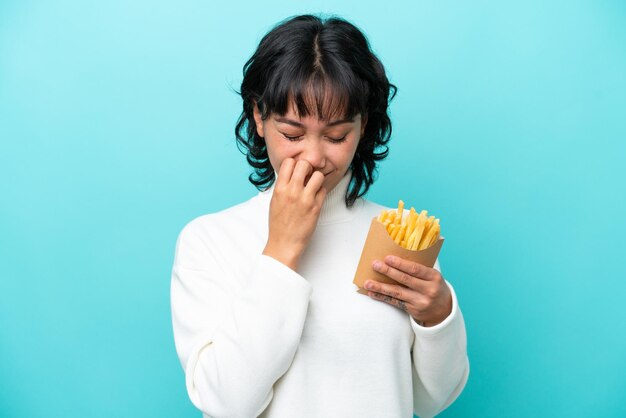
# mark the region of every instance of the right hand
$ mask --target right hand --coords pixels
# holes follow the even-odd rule
[[[269,229],[268,240],[263,253],[276,259],[296,271],[299,259],[306,248],[315,229],[327,191],[323,186],[324,176],[320,171],[314,171],[310,163],[305,160],[296,161],[292,158],[286,158],[281,164],[270,204],[269,217]],[[309,181],[305,184],[305,179],[310,175]]]

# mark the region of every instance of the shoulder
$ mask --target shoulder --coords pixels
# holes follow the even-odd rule
[[[254,221],[264,209],[261,200],[261,195],[258,194],[253,197],[245,201],[225,209],[216,212],[204,214],[190,220],[182,229],[181,234],[201,234],[226,226],[235,227],[242,222],[246,222]]]
[[[176,261],[191,266],[200,267],[206,262],[207,254],[220,254],[232,245],[241,247],[245,242],[247,238],[251,239],[256,236],[263,236],[267,227],[268,205],[265,201],[263,194],[259,194],[241,203],[213,213],[203,214],[187,222],[179,233],[176,243]]]
[[[360,198],[361,203],[362,207],[362,212],[371,217],[379,215],[382,210],[386,210],[390,209],[390,208],[368,199]]]

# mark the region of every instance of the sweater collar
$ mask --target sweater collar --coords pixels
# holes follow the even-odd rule
[[[349,170],[334,188],[328,192],[323,204],[318,221],[318,225],[343,221],[351,219],[354,215],[355,211],[362,206],[362,199],[358,199],[351,208],[347,208],[345,201],[345,195],[351,180],[352,174],[351,170]],[[268,189],[259,192],[259,196],[268,206],[275,186],[275,182]]]

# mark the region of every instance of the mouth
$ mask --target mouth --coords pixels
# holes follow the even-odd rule
[[[312,175],[315,171],[305,177],[304,183],[305,187],[308,183]],[[324,174],[322,171],[322,175],[323,174],[325,178],[327,174]]]

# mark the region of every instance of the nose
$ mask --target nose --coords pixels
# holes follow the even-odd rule
[[[317,138],[310,138],[304,141],[304,147],[301,153],[301,157],[307,161],[311,164],[314,170],[319,170],[325,167],[326,161],[324,149],[323,144],[321,140]]]

